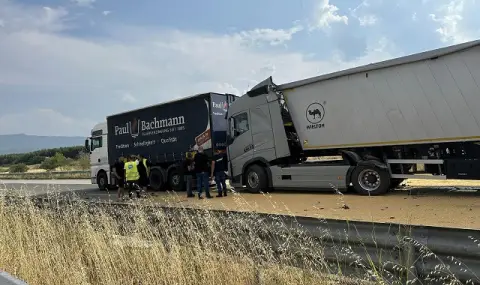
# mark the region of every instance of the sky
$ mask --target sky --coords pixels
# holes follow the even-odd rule
[[[480,38],[480,18],[476,15],[480,8],[480,0],[248,0],[236,1],[214,0],[136,0],[0,0],[0,134],[14,134],[88,136],[92,127],[111,114],[205,92],[231,93],[240,95],[271,75],[276,85],[348,68],[455,44]]]

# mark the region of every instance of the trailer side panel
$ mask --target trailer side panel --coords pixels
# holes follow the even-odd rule
[[[210,118],[210,101],[209,94],[202,95],[184,100],[168,103],[113,116],[107,118],[108,130],[108,146],[110,165],[120,156],[141,154],[146,156],[154,163],[170,162],[184,159],[185,153],[200,145],[207,149],[211,149]]]
[[[436,58],[369,71],[313,83],[284,91],[290,113],[304,149],[320,149],[362,147],[388,145],[399,145],[438,142],[480,140],[480,46]]]

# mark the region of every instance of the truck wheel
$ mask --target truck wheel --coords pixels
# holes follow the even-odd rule
[[[154,191],[158,191],[162,189],[164,185],[164,181],[163,176],[160,170],[158,169],[152,169],[150,173],[149,182],[150,182],[150,186]]]
[[[380,169],[376,167],[372,166],[357,166],[354,170],[352,174],[352,183],[356,192],[361,195],[368,195],[373,196],[385,194],[389,190],[390,184],[390,176],[387,170]]]
[[[260,166],[255,164],[255,165],[250,166],[247,171],[245,176],[246,178],[246,182],[247,190],[252,193],[258,193],[261,191],[266,189],[268,185],[267,176],[267,175],[264,168]]]
[[[170,171],[168,179],[168,183],[171,189],[175,191],[183,191],[184,189],[184,184],[182,180],[182,176],[179,171],[178,171],[175,169]]]
[[[104,190],[106,190],[108,185],[108,179],[107,174],[103,171],[102,171],[98,173],[97,178],[97,184],[99,189],[103,191]]]

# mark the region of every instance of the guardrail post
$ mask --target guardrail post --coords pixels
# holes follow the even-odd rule
[[[401,225],[399,230],[400,240],[400,263],[406,271],[401,273],[401,280],[403,284],[407,284],[411,285],[418,284],[418,280],[417,276],[418,273],[416,269],[416,262],[417,258],[415,248],[412,241],[411,227]]]

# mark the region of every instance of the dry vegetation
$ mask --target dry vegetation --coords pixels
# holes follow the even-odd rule
[[[150,223],[143,208],[139,207],[111,212],[103,211],[98,207],[94,214],[83,204],[73,203],[63,208],[59,212],[35,207],[29,200],[25,199],[7,203],[3,200],[0,206],[0,214],[3,218],[0,228],[0,268],[32,284],[208,284],[360,284],[360,282],[332,275],[315,269],[323,267],[322,262],[311,264],[311,268],[302,270],[279,262],[260,239],[256,231],[244,237],[234,230],[241,230],[242,225],[219,228],[223,222],[205,212],[198,225],[189,218],[190,211],[182,210],[183,222],[173,221],[162,211],[156,212],[154,224]],[[246,221],[230,221],[242,223]]]
[[[290,284],[386,284],[377,280],[384,278],[392,279],[392,275],[382,269],[385,264],[379,267],[353,253],[348,244],[334,245],[339,263],[335,265],[327,264],[324,258],[324,248],[332,248],[332,244],[324,244],[307,236],[301,230],[295,231],[284,230],[286,226],[280,218],[273,224],[262,221],[255,214],[245,215],[219,215],[206,210],[197,212],[183,208],[154,208],[136,203],[127,207],[91,206],[79,201],[71,201],[57,209],[36,207],[30,199],[22,198],[11,199],[4,196],[0,199],[0,214],[2,221],[0,228],[0,268],[31,284],[197,284]],[[346,266],[340,260],[346,256],[353,259],[360,268],[359,279],[354,280],[338,275],[340,266]],[[277,235],[280,248],[275,249],[263,238],[273,233]]]

